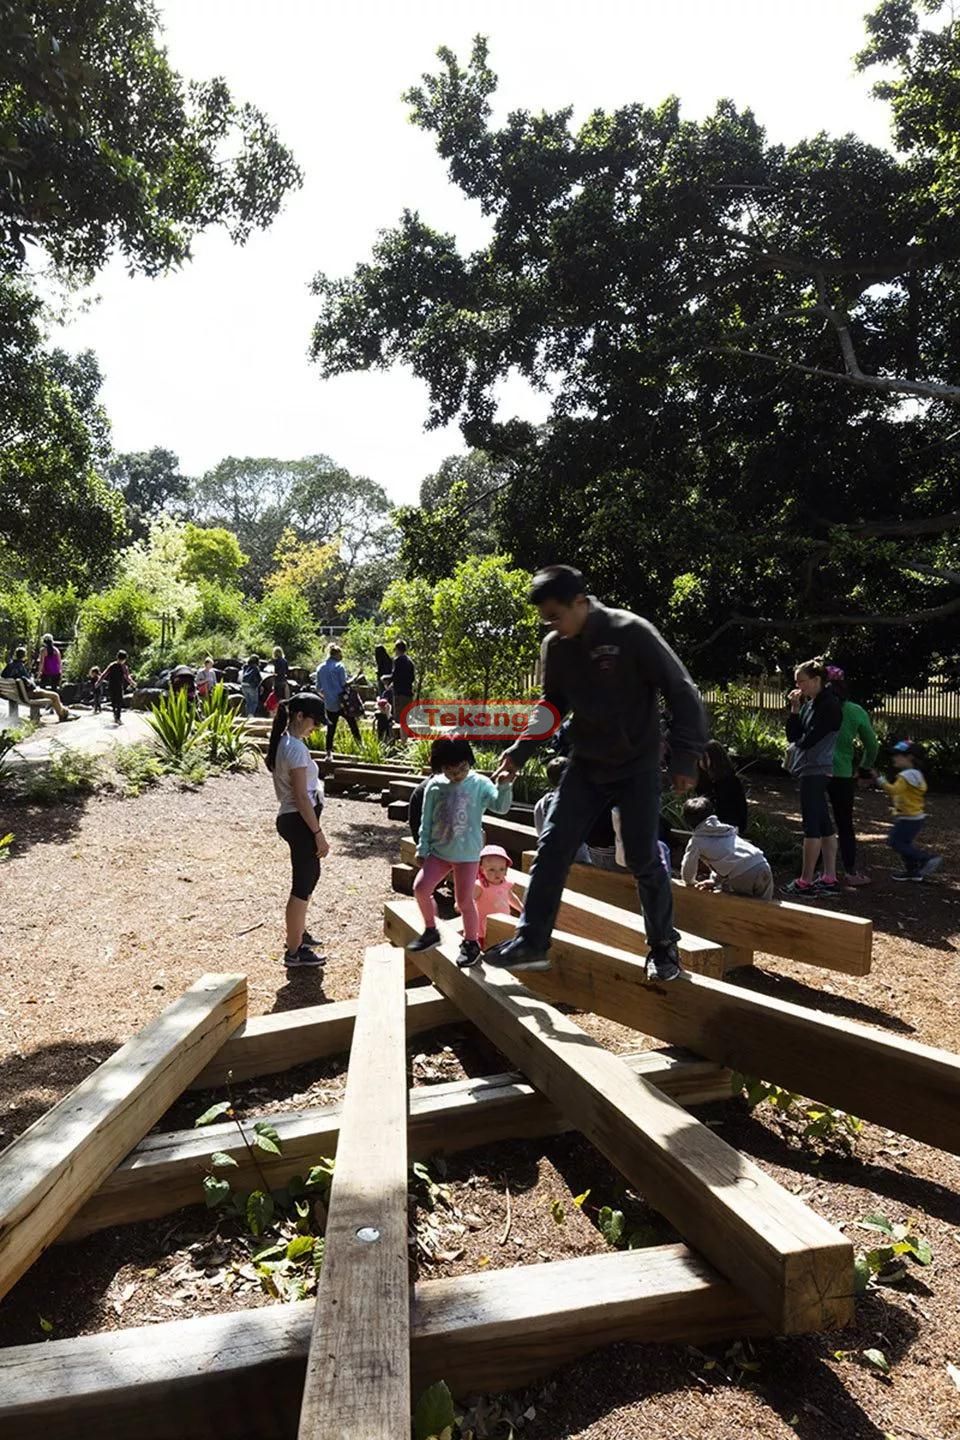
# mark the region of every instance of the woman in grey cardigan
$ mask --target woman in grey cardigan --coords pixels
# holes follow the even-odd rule
[[[828,682],[826,665],[821,656],[798,666],[795,672],[796,687],[788,697],[790,709],[786,722],[787,739],[791,742],[792,758],[791,772],[799,776],[801,809],[804,839],[801,876],[784,887],[783,893],[796,897],[807,896],[822,898],[838,894],[840,889],[836,875],[837,840],[827,801],[827,788],[833,772],[834,753],[842,721],[842,701]],[[822,854],[822,877],[816,879],[816,867]]]

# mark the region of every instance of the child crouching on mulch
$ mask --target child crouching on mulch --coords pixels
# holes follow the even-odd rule
[[[724,824],[718,819],[711,800],[705,796],[689,799],[683,807],[685,825],[693,832],[684,854],[681,866],[681,880],[687,885],[697,884],[699,888],[713,888],[718,879],[723,890],[729,893],[771,901],[774,895],[774,881],[769,863],[761,850],[740,837],[735,826]],[[708,879],[697,883],[698,866],[702,860],[711,873]]]
[[[483,843],[482,818],[485,809],[503,815],[510,809],[513,798],[513,784],[504,777],[496,786],[488,777],[474,770],[474,755],[469,741],[461,737],[440,737],[430,751],[442,773],[431,778],[425,787],[420,833],[415,852],[422,863],[413,888],[424,922],[424,932],[406,947],[413,952],[428,950],[440,942],[434,893],[441,880],[453,869],[456,904],[463,918],[464,938],[458,959],[460,965],[472,965],[481,957],[480,922],[474,893]]]

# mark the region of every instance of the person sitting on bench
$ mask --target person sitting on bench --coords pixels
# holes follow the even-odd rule
[[[42,689],[35,684],[26,663],[26,648],[21,646],[16,648],[14,655],[0,673],[0,679],[16,681],[21,692],[23,703],[42,701],[50,704],[56,713],[59,721],[71,721],[80,718],[67,710],[56,691]]]

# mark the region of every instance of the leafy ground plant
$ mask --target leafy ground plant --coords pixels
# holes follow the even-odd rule
[[[800,1125],[799,1141],[811,1147],[834,1148],[850,1154],[856,1139],[862,1131],[863,1123],[860,1119],[846,1112],[827,1105],[818,1104],[773,1083],[735,1073],[732,1082],[733,1096],[744,1095],[751,1111],[764,1104]]]
[[[218,683],[209,696],[202,701],[201,718],[196,730],[196,746],[211,765],[233,770],[244,768],[251,762],[256,763],[256,748],[247,733],[245,721],[237,713],[222,683]]]
[[[14,833],[8,833],[0,837],[0,862],[10,858],[10,848],[14,840]]]
[[[181,768],[189,757],[196,743],[198,722],[196,708],[189,698],[185,688],[167,691],[146,715],[146,721],[154,733],[163,756],[171,767]]]
[[[99,757],[77,750],[65,749],[42,765],[31,766],[25,774],[20,786],[21,793],[28,802],[39,804],[57,804],[93,793],[103,781],[103,766]]]
[[[136,797],[145,789],[157,783],[161,779],[164,772],[162,764],[154,749],[149,744],[143,743],[130,746],[118,746],[111,758],[112,767],[121,778],[123,794],[130,799]]]
[[[862,1292],[872,1283],[879,1285],[899,1285],[908,1278],[911,1263],[925,1268],[933,1263],[933,1253],[929,1242],[920,1235],[916,1218],[912,1218],[905,1224],[894,1224],[880,1213],[872,1213],[857,1223],[860,1228],[884,1236],[885,1240],[868,1251],[857,1253],[855,1268],[858,1292]]]

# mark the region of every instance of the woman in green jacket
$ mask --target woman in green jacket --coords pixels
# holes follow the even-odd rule
[[[857,869],[857,845],[853,814],[858,780],[856,771],[871,771],[880,745],[866,710],[846,698],[846,688],[843,669],[828,665],[827,674],[831,684],[842,700],[842,722],[835,749],[833,775],[828,784],[828,793],[834,816],[840,854],[844,868],[846,885],[859,887],[871,883],[869,876]],[[859,744],[861,752],[858,766],[854,764],[855,747]]]

